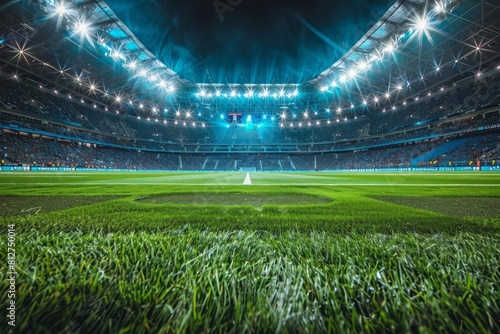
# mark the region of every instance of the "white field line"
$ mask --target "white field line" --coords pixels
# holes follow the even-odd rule
[[[258,186],[364,186],[368,187],[372,186],[413,187],[500,187],[500,184],[462,184],[458,183],[452,184],[437,184],[433,183],[429,184],[412,184],[390,183],[264,183],[262,184],[251,184]],[[3,185],[48,185],[46,186],[57,185],[62,186],[66,185],[73,186],[83,186],[87,185],[91,186],[129,185],[127,186],[140,185],[162,185],[207,186],[237,186],[237,184],[209,183],[185,183],[147,182],[128,182],[130,183],[122,182],[82,182],[74,183],[76,182],[68,183],[64,182],[56,183],[24,183],[20,182],[16,183],[13,182],[9,183],[0,183]]]

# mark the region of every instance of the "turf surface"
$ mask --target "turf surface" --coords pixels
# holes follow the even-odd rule
[[[439,332],[492,333],[500,331],[500,221],[497,204],[500,197],[500,173],[251,173],[252,186],[243,186],[244,173],[3,173],[0,177],[2,208],[0,217],[3,236],[8,224],[15,224],[18,279],[16,295],[17,317],[16,332],[120,332],[124,333],[209,331],[234,333],[251,332]],[[328,203],[295,205],[293,197],[326,199]],[[6,269],[0,272],[0,294],[7,295]],[[5,321],[0,324],[0,333],[9,331]],[[150,204],[137,198],[162,200]],[[6,299],[1,299],[0,308],[6,310]]]

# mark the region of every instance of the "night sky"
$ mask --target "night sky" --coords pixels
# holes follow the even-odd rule
[[[384,14],[394,1],[380,0],[232,0],[236,6],[227,7],[231,0],[129,0],[125,2],[120,0],[107,0],[110,7],[148,49],[183,78],[196,82],[212,83],[299,83],[309,80],[332,64],[358,41],[375,22]]]

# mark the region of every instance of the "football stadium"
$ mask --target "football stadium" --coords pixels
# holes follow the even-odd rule
[[[0,333],[500,333],[500,2],[496,0],[375,0],[371,1],[149,0],[7,0],[0,3],[0,225],[2,255],[0,278]]]

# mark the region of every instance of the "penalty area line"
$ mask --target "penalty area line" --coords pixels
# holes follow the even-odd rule
[[[246,175],[245,179],[243,183],[243,185],[252,185],[252,180],[251,182],[250,174],[248,173],[246,173]]]

